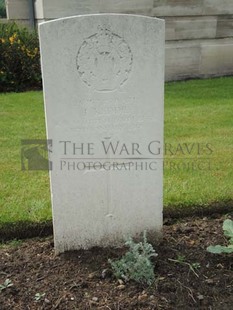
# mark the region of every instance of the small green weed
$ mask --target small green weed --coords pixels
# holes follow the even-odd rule
[[[40,294],[42,293],[36,293],[34,298],[36,302],[37,301],[40,301],[42,298],[43,300],[43,298],[45,295],[45,293]]]
[[[185,260],[185,256],[179,255],[178,254],[177,259],[170,259],[170,258],[168,259],[169,261],[177,263],[188,266],[191,271],[198,277],[199,277],[195,270],[199,269],[201,266],[200,267],[200,263],[196,262],[192,263],[190,263],[186,261]]]
[[[0,292],[1,292],[6,289],[13,286],[13,284],[11,280],[10,279],[6,279],[4,283],[0,285]]]
[[[153,265],[151,261],[151,257],[156,257],[157,255],[151,244],[147,243],[146,232],[144,232],[143,238],[143,242],[135,243],[130,237],[124,244],[129,247],[129,250],[121,259],[114,262],[110,260],[109,261],[113,270],[113,272],[116,278],[126,281],[132,280],[137,282],[137,283],[150,285],[154,282],[155,278],[154,269]]]
[[[227,246],[215,245],[217,246],[209,246],[207,249],[208,252],[216,254],[227,253],[233,253],[233,221],[229,219],[226,219],[223,224],[223,228],[224,234],[226,237],[230,238],[229,241],[229,245]]]

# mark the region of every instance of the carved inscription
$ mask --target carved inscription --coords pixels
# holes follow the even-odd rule
[[[118,35],[113,33],[105,27],[99,27],[98,32],[91,36],[85,39],[78,51],[77,58],[77,68],[80,78],[87,86],[92,88],[97,91],[112,91],[117,89],[126,82],[132,69],[133,57],[130,47],[124,39]]]

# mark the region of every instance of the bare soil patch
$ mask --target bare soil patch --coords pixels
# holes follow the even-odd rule
[[[101,309],[105,310],[166,309],[212,309],[217,310],[232,309],[233,301],[233,255],[216,255],[206,252],[206,247],[210,245],[227,243],[222,231],[222,224],[226,216],[218,216],[208,218],[189,217],[174,223],[170,220],[166,220],[164,224],[164,239],[160,245],[154,246],[159,256],[154,259],[156,278],[154,285],[150,287],[144,287],[135,283],[124,283],[115,279],[111,272],[108,259],[116,259],[121,257],[126,249],[117,249],[109,248],[103,249],[97,248],[87,251],[77,251],[55,256],[52,237],[40,239],[30,239],[14,246],[5,244],[0,250],[0,285],[8,278],[14,284],[0,292],[0,310],[31,309]],[[36,301],[34,296],[38,293],[42,294],[40,300]],[[183,262],[175,262],[180,259]]]

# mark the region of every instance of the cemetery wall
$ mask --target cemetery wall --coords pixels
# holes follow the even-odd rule
[[[165,70],[166,80],[174,80],[198,77],[204,77],[228,75],[233,75],[233,0],[64,0],[34,0],[35,14],[35,18],[38,23],[42,21],[54,19],[62,17],[82,14],[99,13],[117,13],[136,14],[149,16],[153,16],[165,19],[166,23],[166,66]],[[27,22],[30,16],[28,0],[7,0],[7,9],[8,19]]]

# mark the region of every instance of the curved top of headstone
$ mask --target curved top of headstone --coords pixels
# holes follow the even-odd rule
[[[41,22],[39,25],[39,27],[44,27],[44,25],[49,24],[54,24],[65,21],[71,20],[84,18],[101,17],[110,17],[108,16],[114,17],[118,17],[123,16],[129,18],[138,18],[152,20],[156,20],[159,22],[164,23],[164,20],[160,18],[142,15],[132,14],[127,14],[109,13],[96,13],[94,14],[87,14],[77,15],[59,18],[47,21]]]
[[[162,24],[165,22],[155,18],[136,15],[122,14],[91,14],[89,15],[81,15],[62,18],[55,20],[42,23],[39,25],[40,29],[47,30],[56,34],[58,29],[66,28],[67,24],[72,24],[77,21],[78,22],[78,26],[77,30],[72,29],[73,33],[78,32],[82,37],[76,52],[76,69],[80,79],[84,85],[92,90],[102,92],[109,92],[114,91],[125,85],[130,76],[132,69],[134,59],[132,50],[129,43],[122,33],[120,34],[114,29],[108,19],[117,20],[121,23],[122,18],[129,20],[144,20],[155,23],[155,21]],[[90,31],[89,33],[87,29],[80,29],[82,20],[86,20],[89,19]],[[84,34],[88,32],[88,36]]]

